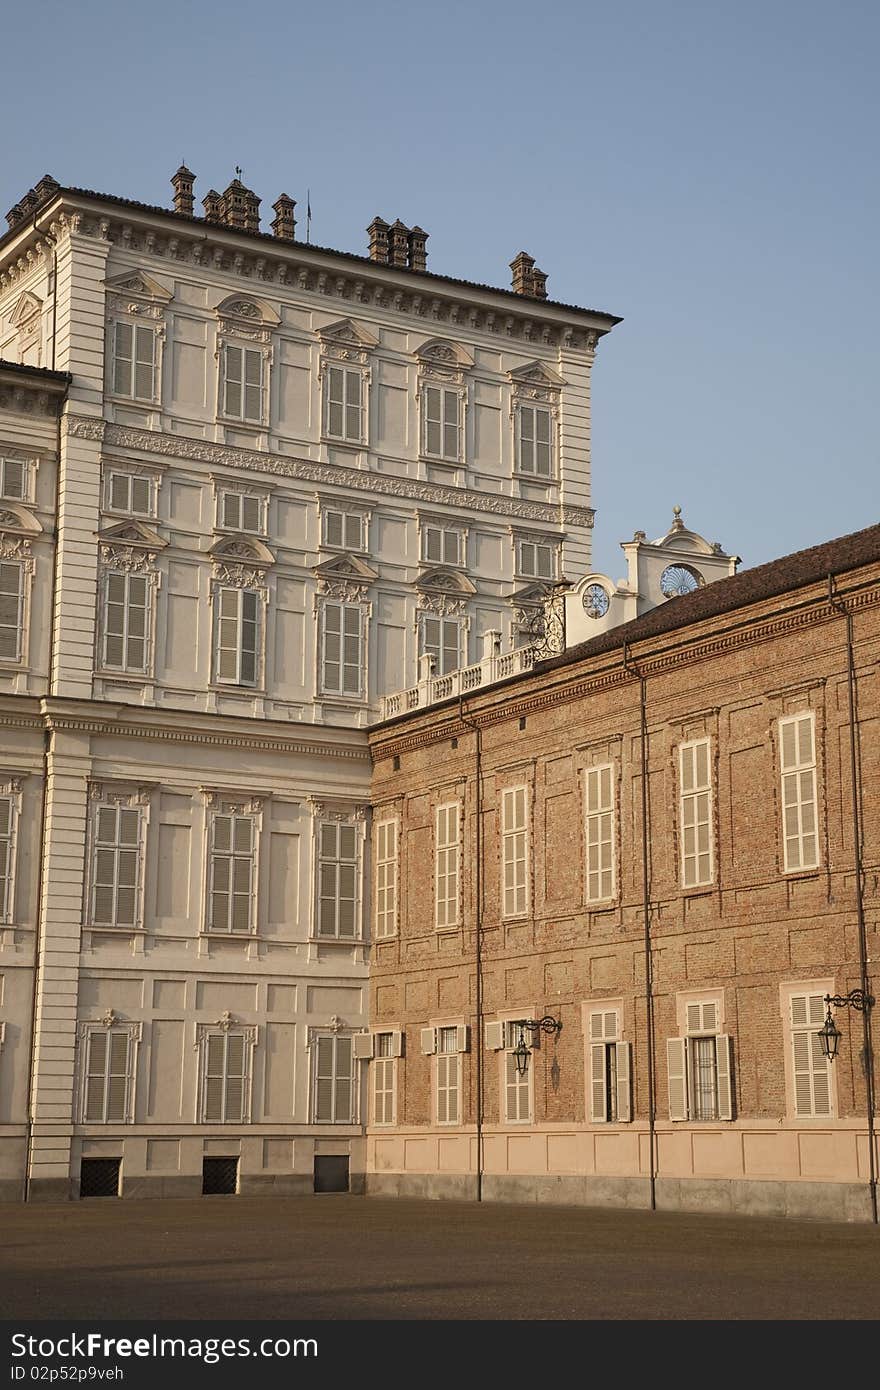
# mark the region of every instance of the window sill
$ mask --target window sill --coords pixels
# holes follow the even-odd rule
[[[616,896],[612,898],[606,898],[593,901],[587,901],[585,905],[585,910],[594,914],[604,914],[617,911],[619,908],[619,900]]]
[[[435,925],[434,931],[436,935],[450,934],[461,930],[461,923],[457,922],[453,924],[446,924],[442,926]]]
[[[368,941],[363,937],[350,937],[310,936],[307,941],[314,944],[345,947],[366,945]]]
[[[198,934],[200,938],[207,940],[223,940],[256,941],[261,939],[255,930],[224,931],[219,929],[201,928]]]
[[[446,457],[438,457],[429,455],[425,453],[419,453],[419,461],[428,465],[441,467],[451,470],[458,470],[463,469],[466,465],[465,459],[453,459]]]
[[[559,483],[558,476],[551,474],[546,475],[523,472],[520,470],[514,470],[513,475],[514,480],[534,485],[553,487],[558,487]]]
[[[719,885],[715,882],[708,884],[702,884],[686,886],[681,886],[679,890],[681,895],[688,898],[707,897],[715,895],[719,890]]]
[[[323,704],[339,707],[362,709],[367,708],[369,703],[368,699],[365,695],[353,696],[347,696],[336,694],[325,694],[319,692],[316,696],[316,700]]]
[[[219,414],[216,418],[217,424],[226,427],[249,430],[256,432],[264,432],[269,429],[268,422],[261,420],[257,421],[249,419],[237,419]]]
[[[156,410],[161,409],[161,400],[154,398],[140,398],[133,396],[127,396],[112,392],[108,392],[107,394],[110,401],[115,404],[137,406],[145,409]]]
[[[369,447],[368,442],[366,439],[356,440],[334,437],[328,434],[322,434],[320,438],[320,443],[337,448],[343,448],[352,450],[354,452],[361,452]]]
[[[117,670],[101,667],[97,667],[94,672],[94,677],[102,679],[142,686],[147,685],[154,686],[156,682],[154,674],[148,673],[140,673],[127,670]]]
[[[801,869],[783,870],[782,872],[784,881],[819,879],[823,871],[819,865],[811,868]]]
[[[254,697],[265,697],[266,689],[262,686],[254,686],[235,683],[223,683],[211,680],[208,687],[212,692],[223,694],[239,694]]]
[[[85,921],[82,925],[82,929],[90,932],[118,936],[145,935],[145,929],[143,924],[117,925],[107,924],[95,924]]]

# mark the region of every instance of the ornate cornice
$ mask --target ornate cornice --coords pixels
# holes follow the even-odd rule
[[[262,735],[257,727],[253,734],[236,735],[142,723],[120,723],[111,716],[113,707],[109,708],[106,720],[98,717],[46,714],[43,723],[51,729],[127,737],[143,740],[164,741],[231,748],[244,748],[289,754],[293,753],[320,757],[369,762],[370,754],[365,741],[363,748],[341,747],[328,743],[310,743],[303,740],[296,741]],[[13,721],[0,717],[0,724],[7,726]]]
[[[527,521],[593,527],[593,508],[537,502],[363,471],[337,464],[333,465],[252,450],[109,423],[94,418],[69,415],[66,422],[68,434],[73,437],[101,442],[108,447],[126,448],[163,456],[287,477],[314,483],[348,487],[352,490],[409,499],[434,506],[443,505]]]

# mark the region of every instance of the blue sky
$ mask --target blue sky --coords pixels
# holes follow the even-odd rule
[[[621,314],[625,320],[600,346],[594,377],[593,493],[596,567],[623,572],[617,543],[638,528],[660,535],[678,502],[688,523],[754,564],[880,520],[877,253],[880,200],[877,160],[880,6],[844,0],[832,6],[808,0],[674,0],[525,4],[520,0],[312,4],[273,0],[245,7],[222,0],[129,7],[93,0],[74,6],[51,0],[7,16],[4,104],[18,131],[4,149],[4,211],[45,171],[64,182],[167,205],[170,176],[182,158],[197,173],[196,197],[227,184],[237,163],[263,200],[264,220],[280,190],[313,207],[312,241],[363,254],[374,214],[427,228],[430,270],[508,286],[508,262],[524,248],[548,274],[551,297]]]

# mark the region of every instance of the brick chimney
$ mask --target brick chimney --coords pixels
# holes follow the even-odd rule
[[[216,190],[210,189],[202,201],[203,207],[205,211],[205,220],[211,223],[221,223],[224,219],[222,215],[223,201],[220,194]]]
[[[296,221],[294,215],[296,202],[283,192],[272,206],[276,216],[270,225],[275,238],[292,242],[295,240],[295,229]]]
[[[409,239],[410,231],[400,219],[396,219],[389,229],[389,260],[392,265],[398,267],[406,267],[409,262]]]
[[[377,215],[366,229],[370,237],[369,250],[369,256],[372,261],[387,264],[389,257],[389,224]]]
[[[409,265],[412,270],[425,271],[427,258],[426,249],[426,242],[429,235],[417,225],[411,229],[409,237]]]
[[[547,299],[546,287],[547,275],[536,267],[534,259],[522,250],[509,265],[512,272],[512,288],[515,294],[542,299]]]
[[[182,163],[170,180],[174,189],[174,210],[178,214],[190,217],[194,216],[194,189],[195,175]]]
[[[535,267],[532,272],[532,292],[533,297],[543,300],[547,299],[546,283],[548,278],[546,274]]]

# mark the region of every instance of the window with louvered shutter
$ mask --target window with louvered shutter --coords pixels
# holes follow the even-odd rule
[[[0,562],[0,660],[15,662],[21,660],[23,633],[24,570],[22,564],[15,562]]]
[[[205,1123],[243,1123],[247,1117],[247,1103],[250,1080],[251,1049],[243,1032],[227,1029],[206,1032],[202,1039],[203,1065],[201,1118]]]
[[[831,1116],[831,1065],[823,1054],[818,1032],[825,1020],[824,996],[820,994],[792,995],[790,1002],[790,1012],[795,1112],[797,1116]]]
[[[216,619],[215,634],[216,646],[215,677],[218,683],[254,686],[258,680],[262,628],[261,595],[257,590],[221,587],[216,590]]]
[[[131,397],[133,384],[133,325],[118,321],[115,326],[114,337],[113,386],[114,394]]]
[[[434,526],[425,526],[422,530],[422,558],[424,562],[457,566],[461,564],[463,559],[463,533],[457,529]]]
[[[365,436],[364,423],[364,409],[365,383],[362,372],[353,368],[328,367],[326,375],[325,431],[329,437],[350,442],[363,442]]]
[[[686,887],[710,884],[714,877],[712,833],[712,809],[710,741],[706,739],[679,746],[681,853],[682,884]]]
[[[128,1029],[100,1029],[89,1031],[86,1040],[83,1116],[84,1121],[94,1123],[126,1122],[129,1118],[127,1113],[132,1051]]]
[[[732,1071],[732,1038],[719,1033],[721,1005],[716,1001],[690,1001],[685,1005],[686,1038],[668,1040],[668,1053],[670,1064],[670,1118],[695,1120],[730,1120],[733,1112]],[[672,1115],[673,1091],[676,1105],[680,1107],[682,1113]],[[682,1074],[673,1077],[673,1056],[677,1068],[680,1063]]]
[[[525,786],[504,790],[502,798],[502,915],[506,918],[524,915],[527,910],[527,791]]]
[[[616,1010],[597,1010],[589,1014],[590,1061],[591,1117],[596,1123],[615,1122],[620,1118],[618,1111],[619,1088],[617,1039],[618,1035],[618,1015]]]
[[[252,423],[262,423],[264,415],[263,396],[265,357],[261,350],[238,347],[227,343],[224,349],[223,414],[230,418]]]
[[[462,403],[460,392],[455,389],[428,386],[423,388],[423,447],[425,455],[457,463],[461,458],[461,425]]]
[[[351,1124],[355,1117],[354,1106],[353,1049],[351,1036],[321,1035],[315,1039],[313,1107],[315,1123],[334,1123]]]
[[[395,1123],[395,1065],[392,1033],[378,1033],[375,1039],[375,1058],[373,1062],[373,1113],[374,1123],[378,1125],[391,1125]]]
[[[457,926],[459,919],[459,829],[460,803],[456,802],[437,806],[435,820],[435,925],[439,928]]]
[[[460,1059],[458,1053],[458,1029],[454,1027],[442,1027],[437,1030],[436,1083],[436,1104],[438,1124],[458,1124],[460,1105]]]
[[[0,496],[6,499],[15,500],[26,500],[27,471],[25,461],[3,458],[0,461]]]
[[[670,1120],[686,1120],[688,1116],[687,1075],[687,1052],[688,1038],[672,1038],[667,1040],[667,1061],[669,1116]]]
[[[256,851],[256,822],[252,816],[229,813],[214,813],[211,818],[209,880],[209,930],[230,933],[251,931],[256,918],[254,894]]]
[[[220,513],[222,526],[228,529],[255,534],[260,534],[262,530],[262,502],[260,498],[252,495],[225,491],[221,496]]]
[[[518,571],[522,576],[549,580],[555,578],[557,549],[551,544],[522,540],[517,543]]]
[[[322,693],[360,698],[364,692],[364,611],[361,605],[330,601],[325,601],[322,606],[322,650],[321,659]]]
[[[317,828],[318,858],[318,892],[317,933],[319,937],[354,940],[359,934],[360,906],[360,872],[358,831],[355,826],[337,822],[321,822]]]
[[[553,468],[552,449],[552,415],[549,410],[539,407],[519,405],[519,468],[521,472],[542,477],[551,477]]]
[[[125,572],[105,572],[104,641],[103,662],[104,668],[140,674],[146,672],[148,665],[149,624],[152,596],[152,584],[146,576]]]
[[[585,781],[586,816],[586,894],[588,902],[596,902],[613,898],[615,891],[615,867],[614,844],[613,768],[611,764],[587,769]]]
[[[507,1123],[529,1123],[532,1118],[532,1107],[531,1100],[533,1067],[529,1068],[523,1077],[518,1072],[514,1052],[508,1049],[504,1055],[504,1074],[505,1118]]]
[[[434,673],[439,676],[446,675],[462,666],[463,626],[461,619],[422,618],[420,631],[421,641],[421,655],[431,655],[434,660]]]
[[[398,855],[397,842],[398,824],[396,819],[377,823],[374,832],[376,855],[376,901],[375,934],[377,939],[386,938],[394,935],[397,927],[397,871]]]
[[[784,869],[788,872],[818,867],[819,862],[816,777],[815,724],[813,712],[779,720],[784,858]]]
[[[92,925],[125,927],[137,925],[140,881],[141,833],[141,808],[104,804],[95,806],[92,869]]]
[[[14,850],[14,828],[15,804],[11,796],[0,797],[0,921],[5,922],[11,920],[13,908]]]
[[[155,363],[156,335],[154,329],[144,325],[119,322],[115,326],[114,339],[113,390],[115,394],[142,401],[153,402],[155,395]]]

